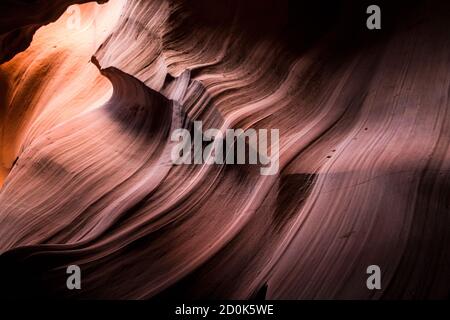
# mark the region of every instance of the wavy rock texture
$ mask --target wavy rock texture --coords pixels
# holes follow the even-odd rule
[[[26,51],[27,41],[38,27],[56,19],[73,1],[42,1],[31,20],[19,15],[15,21],[2,19],[0,33],[21,29],[15,44],[2,50],[3,63],[0,67],[1,184],[0,201],[0,267],[2,294],[8,297],[35,297],[138,299],[157,298],[377,299],[447,298],[450,286],[450,114],[450,51],[449,4],[443,1],[383,3],[383,31],[368,31],[365,26],[367,4],[360,1],[321,2],[245,1],[111,0],[104,4],[90,3],[78,6],[80,22],[75,29],[69,28],[74,11],[67,11],[55,22],[38,29]],[[172,165],[170,134],[176,128],[189,128],[200,119],[206,128],[280,129],[280,173],[263,177],[255,165]],[[366,266],[378,264],[382,271],[382,290],[371,291],[366,288]],[[66,268],[73,263],[82,268],[82,290],[66,290]]]

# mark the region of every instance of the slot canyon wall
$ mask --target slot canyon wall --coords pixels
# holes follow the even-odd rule
[[[440,299],[450,297],[450,5],[449,1],[375,1],[382,9],[382,30],[366,29],[368,1],[200,0],[19,1],[9,0],[0,3],[0,293],[5,298],[145,299]],[[172,130],[192,127],[193,121],[202,121],[204,128],[280,129],[279,173],[264,177],[255,165],[175,165],[171,163]],[[82,269],[82,290],[66,289],[66,267],[77,264]],[[367,266],[379,265],[382,272],[382,290],[367,290]]]

